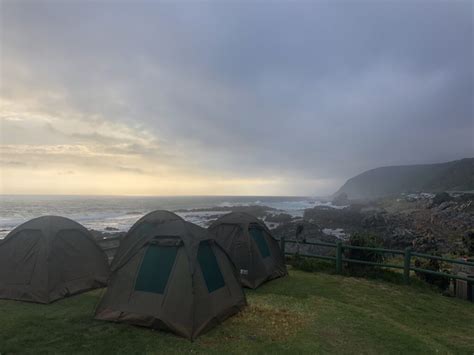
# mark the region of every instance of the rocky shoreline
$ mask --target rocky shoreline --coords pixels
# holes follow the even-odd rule
[[[175,211],[179,213],[191,213],[208,212],[206,226],[226,212],[237,211],[250,213],[265,221],[277,239],[284,237],[288,240],[295,239],[297,228],[301,230],[298,236],[299,240],[333,242],[340,240],[345,241],[354,233],[370,233],[380,237],[385,247],[395,249],[410,247],[419,252],[462,255],[466,253],[463,238],[474,230],[474,194],[465,193],[452,195],[410,194],[369,201],[350,201],[339,198],[333,204],[345,204],[345,208],[335,208],[328,206],[317,206],[304,210],[303,216],[294,216],[284,211],[262,205],[248,206],[220,207]],[[109,231],[91,231],[104,249],[118,246],[120,239],[126,234],[109,228]],[[317,250],[306,250],[310,252],[325,253],[325,248],[312,248]]]
[[[364,202],[351,202],[349,207],[339,210],[317,207],[305,211],[304,220],[326,228],[342,228],[347,234],[360,233],[368,233],[380,236],[385,247],[395,249],[402,249],[410,247],[419,252],[449,254],[466,254],[463,238],[474,230],[474,194],[467,193],[451,194],[444,193],[439,195],[425,194],[414,194],[404,195]]]

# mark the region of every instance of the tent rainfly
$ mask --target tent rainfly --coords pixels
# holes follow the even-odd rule
[[[167,211],[156,211],[146,215],[134,224],[122,241],[112,264],[112,274],[110,283],[106,293],[96,309],[96,319],[128,323],[158,329],[171,331],[191,340],[240,310],[247,302],[240,284],[237,271],[225,251],[210,237],[205,229],[185,221],[175,214]]]
[[[109,274],[109,268],[107,257],[97,244],[89,231],[81,225],[67,218],[55,216],[45,216],[33,219],[19,226],[8,234],[5,239],[0,241],[0,298],[43,303],[49,303],[65,297],[92,289],[106,286]]]
[[[221,217],[217,220],[208,228],[210,233],[216,240],[227,252],[239,270],[242,285],[249,288],[256,288],[266,281],[287,275],[285,261],[277,241],[272,237],[271,233],[264,223],[255,217],[249,214],[241,212],[232,212]]]

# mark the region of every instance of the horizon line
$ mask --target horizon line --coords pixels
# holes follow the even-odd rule
[[[245,194],[239,195],[231,195],[221,194],[209,195],[195,194],[186,195],[182,194],[170,195],[157,195],[135,194],[116,194],[118,195],[110,194],[56,194],[52,193],[48,194],[37,193],[39,194],[13,193],[0,193],[0,196],[56,196],[85,197],[277,197],[300,198],[311,198],[326,197],[331,196],[305,195],[249,195]]]

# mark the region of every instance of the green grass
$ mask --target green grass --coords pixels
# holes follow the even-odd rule
[[[289,277],[272,281],[253,291],[247,291],[249,305],[245,310],[199,338],[193,343],[168,333],[127,325],[93,320],[93,310],[103,291],[99,290],[62,300],[50,305],[43,305],[0,300],[0,353],[42,353],[46,352],[63,353],[77,352],[88,353],[173,353],[181,352],[198,353],[371,353],[474,353],[474,304],[457,299],[444,297],[428,288],[412,287],[373,280],[291,270]]]

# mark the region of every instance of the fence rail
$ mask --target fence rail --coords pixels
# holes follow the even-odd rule
[[[404,279],[405,283],[409,284],[411,271],[439,276],[471,282],[474,282],[474,278],[465,277],[448,273],[425,269],[412,266],[411,259],[414,257],[430,259],[442,261],[448,263],[474,267],[474,262],[471,262],[415,252],[408,248],[403,251],[390,249],[347,245],[340,242],[335,243],[321,242],[308,242],[304,241],[288,240],[281,238],[280,243],[281,249],[285,255],[293,255],[297,254],[300,256],[325,260],[334,261],[337,273],[342,273],[343,269],[343,262],[363,265],[367,265],[385,268],[398,269],[403,270]],[[354,250],[371,251],[377,253],[383,254],[404,255],[404,260],[403,265],[380,263],[363,260],[349,258],[345,258],[343,254],[344,250]],[[335,249],[335,256],[302,253],[298,253],[287,252],[285,247],[287,243],[291,244],[315,246],[327,247]],[[121,239],[119,236],[105,239],[99,241],[99,245],[102,242],[112,241]],[[112,251],[118,249],[118,246],[101,247],[105,251]]]
[[[280,243],[281,249],[285,255],[296,255],[313,258],[335,261],[336,273],[342,273],[343,269],[343,262],[352,263],[388,268],[403,269],[404,280],[406,284],[410,284],[410,271],[445,277],[452,279],[474,282],[474,277],[466,277],[449,273],[414,267],[411,262],[413,257],[424,258],[442,261],[448,263],[474,267],[474,262],[471,262],[415,252],[410,248],[406,248],[404,251],[381,248],[366,247],[346,245],[341,242],[334,243],[320,242],[308,242],[304,241],[288,240],[281,238]],[[346,258],[343,255],[344,250],[355,250],[370,251],[382,254],[389,254],[404,255],[404,260],[403,265],[379,263],[370,261],[356,259]],[[303,254],[298,252],[288,252],[285,249],[287,243],[300,245],[319,246],[335,248],[335,256],[330,256],[314,254]]]

